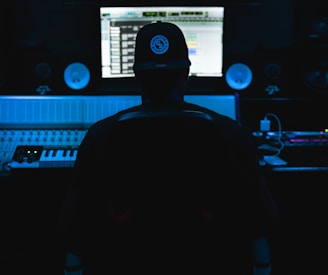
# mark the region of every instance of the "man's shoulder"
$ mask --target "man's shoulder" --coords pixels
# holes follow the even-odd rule
[[[115,125],[116,121],[117,123],[118,118],[127,113],[129,113],[137,111],[142,109],[143,108],[142,105],[135,105],[137,106],[130,107],[126,109],[121,110],[113,114],[95,122],[95,123],[90,126],[89,131],[91,130],[95,130],[97,131],[101,129],[110,129],[111,126]]]
[[[237,122],[225,115],[208,108],[203,106],[187,102],[185,102],[185,109],[195,110],[196,111],[203,112],[211,116],[216,121],[228,121],[233,123],[234,124]]]

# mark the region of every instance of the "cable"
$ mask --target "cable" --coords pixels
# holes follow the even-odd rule
[[[276,114],[272,113],[266,113],[263,120],[261,120],[261,127],[260,125],[261,131],[269,131],[270,129],[270,120],[268,119],[271,115],[276,121],[278,126],[278,140],[277,140],[280,145],[280,146],[278,149],[277,147],[266,144],[261,145],[257,148],[259,149],[263,149],[272,151],[276,151],[276,153],[274,155],[278,156],[281,152],[281,151],[284,147],[284,144],[282,140],[281,141],[282,135],[282,130],[281,123],[279,118]]]

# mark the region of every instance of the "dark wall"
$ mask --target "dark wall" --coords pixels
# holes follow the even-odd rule
[[[12,13],[13,9],[13,2],[9,1],[0,1],[0,90],[5,89],[6,83],[7,85],[8,74],[7,70],[9,62],[8,53],[12,43],[13,24],[8,23],[13,15]]]
[[[99,62],[98,55],[98,11],[95,5],[66,5],[63,0],[51,0],[47,1],[35,0],[16,0],[15,4],[13,8],[14,17],[8,18],[6,25],[11,26],[13,39],[7,42],[11,44],[8,54],[10,58],[8,69],[8,75],[6,89],[13,93],[36,94],[36,88],[40,85],[48,85],[51,89],[51,93],[64,92],[70,92],[63,79],[63,73],[65,68],[71,63],[77,61],[87,64],[93,77],[90,79],[95,80],[99,69],[96,63]],[[91,90],[92,85],[88,86]]]
[[[288,4],[279,4],[275,1],[277,9],[273,9],[276,14],[271,16],[268,20],[267,28],[266,45],[280,45],[280,52],[277,46],[272,53],[260,54],[259,63],[264,62],[262,68],[255,70],[254,85],[249,87],[251,91],[248,95],[241,93],[242,102],[241,107],[241,116],[245,125],[251,129],[258,129],[260,120],[268,112],[275,113],[281,120],[283,130],[306,130],[317,131],[326,129],[326,117],[325,112],[328,96],[328,24],[328,1],[318,0],[311,1],[303,0]],[[272,94],[263,91],[270,85],[277,85],[279,91]],[[280,70],[267,70],[270,64],[277,64]],[[282,17],[286,20],[279,20],[278,10],[286,14]],[[282,27],[278,32],[274,32],[277,25]],[[247,56],[253,58],[257,54]],[[284,30],[286,23],[288,31]],[[272,72],[271,77],[266,72]],[[287,12],[287,6],[291,9]]]
[[[250,67],[253,73],[253,79],[250,85],[246,89],[239,91],[241,98],[256,97],[283,97],[290,96],[290,81],[291,55],[293,47],[294,15],[294,5],[292,0],[267,0],[261,5],[246,5],[228,7],[226,19],[225,46],[225,58],[226,70],[231,64],[238,63],[243,63]],[[276,87],[276,89],[271,95],[269,87]]]

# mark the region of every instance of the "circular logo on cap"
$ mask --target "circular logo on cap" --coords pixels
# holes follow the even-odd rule
[[[165,36],[161,35],[155,35],[150,42],[150,47],[152,51],[156,54],[164,54],[169,48],[169,42],[167,38]]]

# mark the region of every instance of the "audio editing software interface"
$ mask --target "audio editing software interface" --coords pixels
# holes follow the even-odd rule
[[[157,21],[165,21],[177,24],[181,29],[185,36],[189,50],[189,57],[192,63],[190,70],[190,74],[194,76],[218,77],[222,77],[223,63],[223,36],[224,8],[216,6],[210,7],[180,7],[175,6],[171,7],[100,7],[101,54],[101,66],[102,78],[133,77],[133,72],[132,67],[134,59],[134,47],[136,34],[141,27],[146,24]]]

